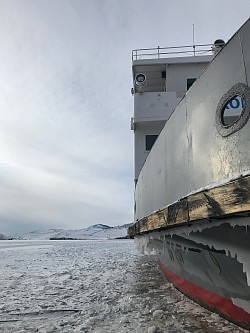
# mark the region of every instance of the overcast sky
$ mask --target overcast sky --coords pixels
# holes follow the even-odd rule
[[[130,121],[133,111],[133,98],[130,93],[132,85],[131,70],[131,50],[138,48],[192,44],[192,24],[195,24],[195,43],[211,43],[219,37],[227,41],[250,15],[250,0],[182,0],[178,1],[158,0],[0,0],[0,234],[22,233],[34,230],[52,228],[76,229],[86,227],[96,223],[104,223],[112,226],[133,222],[133,133],[130,129]]]

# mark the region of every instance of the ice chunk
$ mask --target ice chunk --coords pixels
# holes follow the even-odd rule
[[[155,325],[151,326],[148,328],[148,333],[152,333],[156,332],[157,329]]]

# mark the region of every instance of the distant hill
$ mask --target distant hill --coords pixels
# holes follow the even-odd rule
[[[61,239],[109,239],[122,238],[127,236],[127,228],[132,224],[127,224],[125,225],[112,227],[107,225],[101,224],[96,224],[87,228],[75,230],[53,229],[44,230],[40,231],[38,230],[30,232],[23,236],[23,239],[36,240]]]
[[[1,234],[0,235],[0,240],[4,240],[8,239],[5,235]]]

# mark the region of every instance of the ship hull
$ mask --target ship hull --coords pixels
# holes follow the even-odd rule
[[[153,249],[157,254],[159,263],[164,274],[179,290],[198,303],[212,311],[216,312],[225,318],[246,329],[250,329],[250,276],[248,258],[250,249],[249,218],[242,218],[229,220],[207,224],[199,224],[193,227],[180,227],[170,231],[153,232],[137,238],[138,247],[150,253]]]
[[[156,251],[163,272],[176,287],[195,301],[242,327],[250,330],[250,238],[249,233],[250,217],[250,88],[249,84],[250,70],[250,48],[249,44],[250,18],[215,57],[179,103],[165,124],[140,171],[135,187],[134,224],[128,231],[129,236],[136,238],[139,248]],[[236,99],[243,109],[233,114],[233,120],[227,110]],[[142,92],[138,98],[148,100]]]

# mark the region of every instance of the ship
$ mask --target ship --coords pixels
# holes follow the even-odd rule
[[[170,47],[132,50],[132,64],[133,86],[131,90],[134,100],[134,114],[131,120],[131,128],[134,133],[134,179],[135,183],[134,204],[134,223],[128,230],[129,236],[135,239],[138,249],[143,253],[154,253],[165,276],[183,293],[196,302],[241,327],[250,330],[250,147],[250,43],[250,18],[226,43],[220,38],[211,45],[187,45]]]

